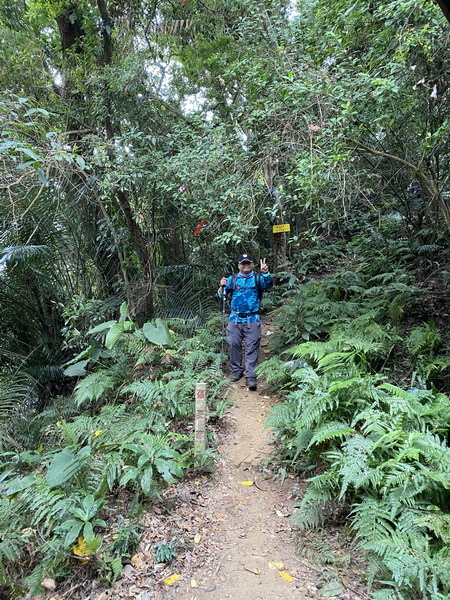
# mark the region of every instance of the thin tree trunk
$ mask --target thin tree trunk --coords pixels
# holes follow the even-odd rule
[[[116,189],[116,196],[122,211],[135,249],[142,267],[145,285],[142,298],[138,299],[137,305],[129,308],[133,311],[131,312],[140,314],[140,319],[144,321],[150,319],[153,315],[153,270],[151,258],[146,240],[142,230],[136,220],[127,195],[122,189]],[[112,61],[113,53],[112,33],[113,23],[108,11],[105,0],[97,0],[97,4],[102,20],[103,52],[103,64],[110,65]],[[105,118],[105,125],[107,138],[110,142],[114,139],[115,135],[113,124],[112,115],[108,113]]]
[[[287,252],[287,240],[285,231],[278,233],[273,233],[273,266],[271,267],[274,273],[278,270],[280,266],[286,264]],[[264,170],[265,172],[265,181],[269,190],[274,189],[274,185],[273,181],[274,177],[273,161],[270,156],[266,161]],[[275,190],[275,196],[278,203],[278,209],[275,218],[275,224],[283,224],[283,209],[281,201],[277,192]]]

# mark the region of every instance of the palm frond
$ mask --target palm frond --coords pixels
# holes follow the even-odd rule
[[[37,257],[48,259],[51,254],[51,249],[45,245],[28,245],[26,246],[13,246],[4,248],[0,248],[0,265],[9,266],[10,263],[21,263]]]

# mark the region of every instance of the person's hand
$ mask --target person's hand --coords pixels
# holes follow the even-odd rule
[[[222,277],[220,281],[220,286],[222,287],[226,286],[227,280],[227,278],[226,277]]]
[[[261,273],[266,274],[269,272],[269,268],[267,264],[266,263],[266,259],[264,258],[260,260],[260,269]]]

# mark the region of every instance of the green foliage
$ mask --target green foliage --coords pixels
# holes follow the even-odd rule
[[[107,552],[103,552],[101,557],[99,557],[99,577],[105,580],[112,585],[114,585],[121,574],[123,570],[123,566],[121,556],[113,556]]]
[[[157,495],[159,486],[159,481],[162,480],[167,483],[175,483],[177,479],[183,475],[183,470],[180,464],[181,456],[177,451],[170,448],[167,437],[159,437],[152,435],[142,435],[140,444],[124,444],[123,448],[126,452],[125,466],[126,470],[120,480],[120,484],[124,486],[130,482],[138,482],[143,493],[147,496]]]
[[[97,517],[97,513],[101,508],[104,502],[97,502],[93,496],[88,494],[78,500],[78,505],[69,509],[70,514],[75,518],[70,518],[62,522],[56,531],[61,533],[65,532],[64,539],[64,547],[67,548],[71,546],[79,536],[82,536],[87,543],[94,538],[94,527],[100,527],[105,528],[106,524],[104,520]]]
[[[117,381],[113,377],[113,376],[101,371],[97,371],[88,375],[78,383],[75,389],[74,399],[77,405],[81,406],[89,402],[93,403],[97,401],[109,390],[113,389]]]
[[[419,367],[421,358],[436,362],[441,336],[434,322],[414,328],[409,336],[402,335],[401,321],[405,312],[391,310],[393,298],[409,296],[408,304],[420,310],[415,290],[410,284],[394,282],[394,273],[383,272],[369,278],[359,275],[357,288],[341,291],[337,284],[341,278],[334,275],[304,287],[302,293],[306,301],[296,310],[299,317],[312,315],[327,338],[293,345],[283,352],[294,359],[286,362],[274,357],[259,367],[276,388],[284,390],[285,401],[273,408],[267,421],[275,431],[281,466],[302,471],[315,470],[299,506],[297,521],[302,528],[319,526],[337,511],[346,512],[351,504],[350,520],[356,543],[368,553],[372,584],[375,579],[382,579],[386,586],[385,595],[398,594],[401,598],[432,597],[448,593],[450,588],[445,559],[448,555],[448,507],[450,483],[448,435],[450,399],[445,395],[422,385],[406,389],[386,381],[390,371],[376,372],[376,367],[385,367],[394,348],[398,356],[414,356],[410,366],[411,372]],[[361,299],[351,321],[344,310],[353,304],[353,294]],[[334,298],[331,304],[335,319],[332,325],[320,305],[330,306],[330,293]],[[279,318],[283,321],[291,309],[288,305],[281,310]],[[308,304],[309,293],[318,301],[317,307]],[[344,280],[357,281],[346,273]],[[384,597],[378,590],[373,597]]]
[[[158,563],[170,563],[177,555],[177,550],[175,544],[171,541],[167,542],[159,542],[155,544],[155,561]]]
[[[198,336],[182,339],[182,330],[192,333],[188,323],[177,322],[172,336],[181,342],[178,351],[150,343],[140,331],[133,332],[108,354],[90,362],[91,373],[78,381],[73,399],[58,397],[45,411],[31,413],[20,435],[36,444],[38,451],[8,451],[3,456],[0,478],[2,487],[0,529],[4,541],[0,545],[0,584],[11,588],[21,583],[23,590],[39,591],[43,577],[65,577],[73,567],[72,551],[98,570],[99,576],[112,583],[120,576],[123,557],[132,555],[139,541],[140,526],[137,522],[119,517],[113,522],[104,518],[119,488],[126,501],[123,508],[134,512],[140,498],[156,496],[164,485],[176,483],[187,468],[212,472],[215,458],[212,447],[198,456],[194,454],[192,436],[169,430],[184,427],[192,420],[195,383],[207,377],[212,412],[217,419],[227,402],[222,393],[225,383],[218,367],[219,356],[209,350],[208,343],[217,344],[214,335],[200,330]],[[143,350],[147,352],[146,369],[157,369],[162,378],[144,379],[139,358]],[[126,401],[117,403],[118,395]],[[112,537],[106,534],[108,528],[113,533]]]
[[[142,530],[142,526],[137,522],[123,517],[119,514],[117,523],[114,528],[113,542],[109,547],[109,551],[113,554],[123,557],[131,557],[135,551],[139,541]]]
[[[18,418],[22,411],[24,406],[35,398],[35,381],[28,375],[21,373],[12,373],[4,370],[0,372],[0,423],[4,424],[10,419],[14,420]],[[5,427],[0,427],[0,449],[5,447],[8,444],[15,445],[16,442],[9,436]]]
[[[173,340],[167,325],[164,321],[160,319],[156,319],[154,324],[152,323],[145,323],[143,327],[143,331],[144,335],[151,343],[163,346],[173,346]]]
[[[449,135],[448,27],[436,4],[399,0],[374,6],[346,1],[305,0],[294,13],[290,2],[212,2],[159,2],[107,3],[107,15],[94,3],[45,2],[0,3],[0,78],[5,94],[0,103],[2,175],[0,260],[1,350],[6,366],[0,377],[1,444],[14,443],[18,458],[7,456],[4,484],[20,505],[20,518],[10,511],[1,534],[8,556],[1,571],[5,586],[20,580],[37,594],[44,573],[64,576],[69,563],[53,532],[57,525],[52,502],[92,495],[99,501],[115,490],[126,469],[138,469],[126,484],[141,491],[144,472],[146,489],[178,474],[147,471],[146,454],[123,446],[143,447],[143,436],[171,439],[169,464],[177,464],[187,442],[167,432],[187,425],[192,418],[192,385],[207,377],[213,414],[220,414],[225,405],[219,362],[220,316],[198,335],[196,330],[217,306],[215,291],[220,272],[230,272],[238,250],[277,260],[280,331],[270,339],[273,358],[261,367],[274,387],[287,392],[287,400],[271,414],[286,468],[328,468],[310,483],[325,503],[361,502],[363,495],[387,502],[394,530],[371,551],[375,570],[384,561],[388,566],[386,596],[447,595],[445,527],[434,520],[412,527],[418,538],[414,546],[406,505],[423,516],[429,497],[445,513],[447,473],[439,464],[448,457],[438,443],[448,435],[448,401],[435,390],[448,390],[447,333],[441,327],[444,302],[432,293],[427,307],[424,281],[434,285],[445,271],[449,229],[448,192]],[[269,214],[292,225],[285,257],[273,250]],[[32,494],[38,498],[36,510],[49,521],[30,542],[17,532],[32,528]],[[120,571],[119,557],[107,550],[100,567],[104,577],[114,582]],[[320,505],[311,497],[305,514],[312,523],[320,520]],[[283,215],[273,215],[272,186],[283,200]],[[26,554],[37,540],[44,540],[41,560]],[[193,237],[194,227],[205,220],[205,227]],[[27,572],[16,574],[17,565],[29,565]],[[59,520],[71,513],[62,505]],[[40,449],[25,458],[26,448]]]
[[[416,327],[412,330],[406,342],[407,346],[410,350],[411,354],[415,356],[427,355],[431,356],[437,348],[442,340],[434,322],[431,322],[422,326]]]
[[[74,478],[82,468],[86,460],[88,460],[91,454],[91,448],[88,446],[84,446],[75,454],[67,447],[53,457],[52,461],[49,466],[46,477],[48,485],[51,487],[58,487]]]

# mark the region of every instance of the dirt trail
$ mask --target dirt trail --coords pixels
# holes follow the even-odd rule
[[[114,590],[95,596],[95,600],[106,600],[110,598],[132,598],[136,600],[285,600],[291,598],[307,600],[329,597],[345,600],[368,598],[361,583],[359,566],[351,559],[349,551],[338,530],[329,529],[324,533],[312,533],[296,542],[304,547],[302,556],[296,551],[295,528],[292,518],[295,499],[293,490],[298,483],[288,477],[284,484],[263,466],[272,451],[271,432],[263,426],[269,409],[277,400],[271,397],[261,381],[256,392],[248,391],[244,378],[236,384],[229,384],[232,403],[217,433],[220,459],[215,475],[184,481],[166,490],[163,500],[144,516],[145,531],[136,555],[131,560]],[[155,542],[165,543],[176,539],[177,557],[169,564],[156,564]],[[327,563],[315,561],[314,544],[320,548],[319,553],[328,553],[331,560]],[[263,347],[268,338],[264,336]]]
[[[270,399],[263,391],[253,392],[246,390],[245,381],[234,385],[234,403],[229,412],[228,418],[232,425],[231,435],[219,449],[222,457],[216,484],[208,498],[207,512],[216,519],[217,527],[213,527],[199,543],[210,544],[214,538],[214,546],[220,548],[220,552],[209,556],[202,567],[184,573],[177,590],[167,590],[163,597],[202,600],[212,599],[281,600],[288,598],[311,598],[317,589],[314,584],[316,573],[306,567],[295,554],[290,519],[292,511],[291,480],[283,485],[264,474],[259,463],[271,453],[270,433],[263,427]],[[247,486],[241,482],[254,483]]]

